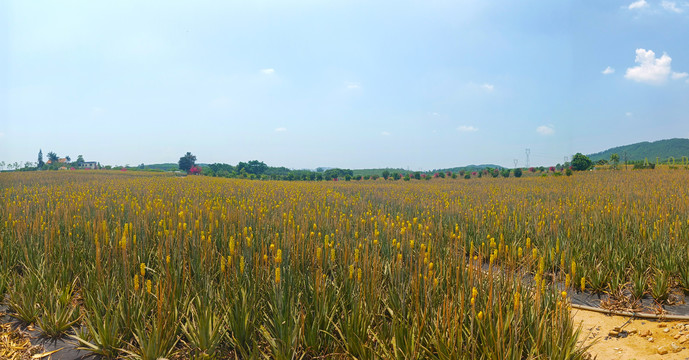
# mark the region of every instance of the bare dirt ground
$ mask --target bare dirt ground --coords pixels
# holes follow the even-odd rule
[[[588,344],[595,340],[595,342],[588,352],[599,360],[664,359],[689,359],[689,321],[681,322],[673,322],[642,319],[633,319],[628,317],[607,315],[596,312],[572,309],[572,313],[576,326],[580,324],[582,329],[579,340]]]

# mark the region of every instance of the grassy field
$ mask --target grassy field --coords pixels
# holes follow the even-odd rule
[[[435,179],[429,181],[303,182],[256,181],[197,177],[176,178],[159,174],[106,172],[0,173],[0,291],[16,319],[38,325],[47,336],[73,335],[88,350],[112,358],[262,358],[457,359],[582,358],[584,350],[576,345],[577,335],[570,317],[567,291],[606,291],[627,302],[648,293],[661,303],[668,300],[671,292],[689,289],[689,213],[688,170],[580,172],[570,177]],[[566,291],[557,290],[553,283],[566,284]],[[536,281],[521,282],[526,273]]]

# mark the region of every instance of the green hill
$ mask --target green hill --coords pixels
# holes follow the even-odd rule
[[[609,160],[611,154],[616,153],[620,156],[620,161],[625,161],[625,152],[628,161],[642,161],[647,158],[649,162],[655,162],[657,157],[663,162],[667,161],[669,157],[674,157],[677,161],[681,161],[682,156],[689,156],[689,139],[677,138],[669,139],[652,142],[642,142],[613,148],[597,153],[586,155],[594,162],[601,160]]]

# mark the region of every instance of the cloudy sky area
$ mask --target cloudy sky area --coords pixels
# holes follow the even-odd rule
[[[0,14],[0,161],[35,161],[39,149],[114,165],[173,162],[189,150],[202,162],[236,162],[257,159],[272,165],[294,168],[337,167],[401,167],[416,170],[489,163],[512,167],[516,158],[523,167],[526,147],[531,149],[531,165],[553,165],[576,152],[593,153],[618,145],[676,137],[689,137],[689,1],[368,1],[344,0],[260,1],[108,1],[2,1]]]

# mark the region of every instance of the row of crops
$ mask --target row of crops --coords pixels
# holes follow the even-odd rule
[[[112,173],[0,173],[0,292],[13,317],[38,327],[48,336],[71,336],[89,351],[110,358],[155,359],[165,357],[209,359],[266,357],[273,358],[445,359],[582,358],[586,349],[577,343],[577,330],[570,319],[568,291],[607,292],[629,301],[650,295],[663,304],[674,293],[689,289],[689,197],[686,173],[677,171],[588,173],[566,178],[483,179],[469,183],[444,180],[430,182],[300,183]],[[534,281],[521,281],[525,274]]]

